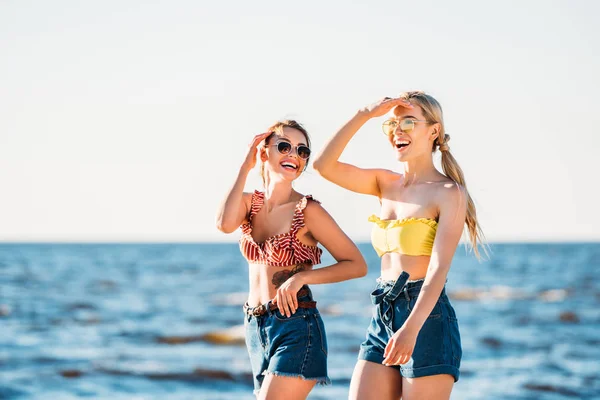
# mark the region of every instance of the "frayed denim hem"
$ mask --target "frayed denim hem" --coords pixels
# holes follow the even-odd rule
[[[271,374],[277,376],[289,377],[293,377],[300,378],[304,380],[313,380],[317,381],[317,384],[323,386],[329,385],[331,384],[331,380],[327,377],[305,377],[304,375],[296,373],[290,373],[266,370],[261,374],[267,376],[265,375]]]

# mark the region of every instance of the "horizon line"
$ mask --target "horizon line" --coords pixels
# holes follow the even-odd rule
[[[219,241],[213,240],[116,240],[23,240],[6,240],[0,239],[0,245],[61,245],[84,244],[96,245],[95,244],[117,245],[121,244],[126,245],[151,245],[172,244],[176,245],[185,244],[222,244],[226,245],[231,244],[238,244],[238,240],[223,240]],[[494,240],[487,241],[484,243],[490,245],[503,244],[600,244],[600,239],[530,239]],[[370,238],[362,240],[353,240],[357,244],[371,244]],[[463,246],[470,243],[464,241],[460,241],[458,246]]]

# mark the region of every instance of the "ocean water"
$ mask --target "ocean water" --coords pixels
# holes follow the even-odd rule
[[[248,289],[247,268],[236,244],[0,244],[0,399],[253,399],[248,356],[240,336],[241,310]],[[574,244],[492,244],[491,260],[480,263],[459,247],[448,278],[447,290],[459,318],[464,352],[460,380],[456,385],[451,399],[600,399],[600,243]],[[368,243],[359,245],[369,264],[369,274],[363,278],[332,285],[316,285],[312,287],[327,329],[330,353],[329,368],[332,386],[314,388],[309,399],[347,399],[350,376],[372,312],[369,296],[378,275],[378,258]],[[326,253],[323,265],[334,261]]]

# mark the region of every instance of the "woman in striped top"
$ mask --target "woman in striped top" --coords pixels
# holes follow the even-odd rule
[[[323,324],[308,284],[332,283],[364,276],[367,271],[366,263],[355,244],[348,238],[319,202],[294,190],[291,183],[306,169],[310,155],[310,141],[307,131],[296,121],[288,120],[276,123],[265,132],[254,137],[236,180],[219,209],[217,217],[217,228],[226,233],[231,233],[241,226],[240,250],[249,263],[250,292],[245,308],[246,340],[253,370],[255,393],[259,398],[283,398],[287,400],[305,399],[316,383],[328,384],[326,357],[327,345]],[[265,192],[243,193],[248,172],[255,167],[258,153]],[[317,269],[312,267],[320,262],[321,250],[318,243],[325,247],[337,262],[332,265]]]

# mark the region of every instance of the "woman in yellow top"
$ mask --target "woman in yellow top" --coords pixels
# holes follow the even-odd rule
[[[477,220],[475,207],[466,189],[463,173],[448,148],[449,136],[445,133],[441,106],[434,98],[420,91],[404,92],[397,98],[386,98],[359,110],[330,140],[314,163],[314,167],[323,177],[349,190],[378,197],[381,204],[380,216],[373,215],[369,219],[373,224],[372,243],[381,260],[381,276],[371,296],[375,308],[366,339],[362,344],[350,387],[350,399],[369,399],[449,399],[454,383],[458,380],[462,352],[456,315],[445,293],[445,283],[452,259],[466,224],[475,255],[480,256],[477,247],[483,236]],[[348,142],[369,119],[383,116],[391,111],[390,117],[383,122],[383,128],[401,168],[401,172],[379,169],[362,169],[338,160]],[[433,153],[440,150],[443,173],[434,168]]]

